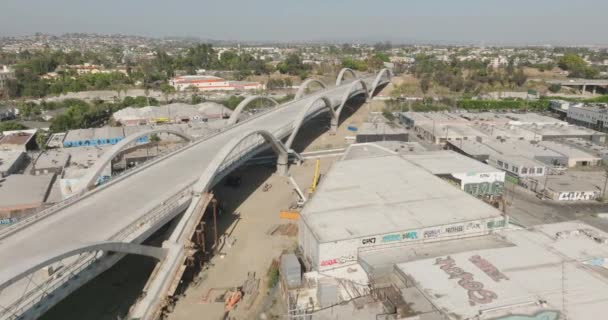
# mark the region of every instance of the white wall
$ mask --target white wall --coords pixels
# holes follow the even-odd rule
[[[320,243],[318,246],[318,262],[312,266],[314,270],[322,271],[349,266],[357,263],[358,256],[359,252],[367,251],[382,248],[407,245],[415,243],[431,242],[486,234],[492,230],[504,227],[509,221],[502,217],[496,218],[486,219],[412,230],[408,230],[373,236],[330,242]],[[312,250],[304,249],[305,253]]]

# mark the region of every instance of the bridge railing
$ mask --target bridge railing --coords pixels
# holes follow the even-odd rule
[[[66,276],[52,276],[29,291],[25,293],[17,300],[0,312],[0,319],[8,313],[18,315],[27,310],[43,299],[46,292],[51,292],[72,279],[79,273],[95,262],[101,256],[96,252],[82,254],[73,262],[57,271]],[[121,241],[126,239],[143,226],[153,224],[161,219],[178,207],[179,201],[190,194],[192,185],[197,180],[193,180],[185,187],[175,194],[169,197],[151,210],[146,215],[130,224],[118,232],[109,239],[111,241]]]

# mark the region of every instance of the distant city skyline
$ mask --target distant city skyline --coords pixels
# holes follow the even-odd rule
[[[608,45],[608,20],[604,16],[608,9],[608,2],[600,0],[567,1],[563,0],[510,1],[486,0],[418,0],[389,0],[367,1],[360,0],[256,1],[235,0],[227,2],[217,2],[189,0],[165,1],[156,0],[102,1],[53,0],[3,0],[0,16],[0,36],[16,36],[33,34],[37,32],[56,34],[81,32],[108,34],[116,33],[154,37],[177,36],[229,41],[300,42],[362,42],[391,41],[395,43],[426,43],[532,45],[554,44],[559,45]]]

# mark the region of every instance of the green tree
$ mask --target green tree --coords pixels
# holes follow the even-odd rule
[[[430,79],[427,77],[425,77],[420,80],[419,85],[423,93],[424,94],[425,94],[429,91],[431,83]]]
[[[165,99],[165,103],[169,104],[169,95],[172,95],[170,94],[175,93],[175,89],[173,86],[166,84],[162,84],[160,88],[160,89],[163,94]]]
[[[24,125],[14,121],[6,121],[4,122],[0,122],[0,131],[7,131],[18,130],[22,130],[29,129]]]
[[[561,84],[557,83],[552,83],[548,88],[548,90],[554,93],[557,93],[561,91]]]

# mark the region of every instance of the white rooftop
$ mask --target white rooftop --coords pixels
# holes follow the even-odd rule
[[[452,151],[429,151],[427,152],[411,153],[402,155],[403,158],[428,171],[434,174],[470,173],[502,172],[500,170],[476,160]]]
[[[22,157],[23,153],[22,151],[2,150],[0,150],[0,176],[2,175],[1,174],[8,171],[15,163],[17,161]]]
[[[336,162],[322,181],[314,196],[308,201],[301,214],[303,219],[320,243],[426,227],[438,226],[453,223],[484,219],[497,218],[502,215],[497,209],[450,185],[436,176],[396,155],[383,155],[379,154],[375,157],[358,158]]]
[[[542,312],[566,313],[569,320],[601,319],[608,308],[608,282],[607,275],[608,235],[581,222],[567,222],[538,226],[531,230],[504,230],[499,233],[516,246],[455,253],[436,258],[397,264],[400,270],[413,279],[420,292],[451,319],[502,319],[506,320],[525,319],[558,319],[557,317],[533,317]],[[558,318],[566,319],[563,314]]]

